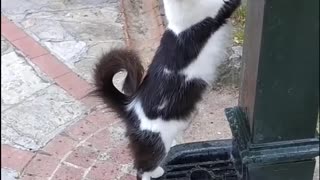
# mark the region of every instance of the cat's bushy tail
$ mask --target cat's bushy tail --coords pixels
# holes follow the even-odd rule
[[[96,65],[94,72],[94,77],[95,89],[94,94],[101,98],[112,108],[120,115],[124,115],[126,106],[130,98],[137,90],[143,77],[144,70],[141,64],[139,56],[133,51],[128,49],[115,49],[105,54],[101,57]],[[123,85],[123,90],[125,93],[120,92],[114,85],[113,80],[114,75],[123,70],[127,71],[127,75],[125,81]]]

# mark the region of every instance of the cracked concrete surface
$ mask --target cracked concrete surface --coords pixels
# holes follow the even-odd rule
[[[1,85],[1,114],[1,140],[2,144],[8,144],[23,149],[36,150],[42,147],[66,127],[80,118],[88,111],[80,102],[74,99],[59,87],[51,82],[48,77],[46,77],[40,73],[35,68],[26,58],[19,54],[15,48],[6,40],[2,36],[1,43],[1,53],[2,57],[1,64],[1,74],[2,78]]]
[[[12,170],[8,169],[1,169],[1,179],[6,180],[16,180],[18,177],[19,175],[20,174]]]
[[[1,82],[1,90],[3,103],[9,105],[13,105],[18,103],[30,96],[36,92],[49,86],[51,82],[47,82],[43,80],[38,76],[30,65],[20,56],[15,52],[10,52],[10,53],[3,55],[1,61],[1,76],[7,78],[3,78]]]
[[[22,103],[16,106],[2,112],[2,124],[1,128],[2,132],[1,139],[2,143],[10,144],[22,148],[36,150],[42,147],[70,124],[79,120],[86,111],[85,107],[81,103],[76,101],[68,95],[60,88],[54,85],[49,87],[36,93],[31,97],[27,99]]]
[[[6,0],[1,1],[2,9],[2,13],[6,15],[47,48],[70,68],[83,78],[92,83],[92,68],[98,57],[106,50],[115,47],[124,46],[123,19],[119,7],[119,1],[115,0],[48,0],[42,1],[32,0],[21,3],[19,0]],[[18,8],[15,4],[19,4]]]

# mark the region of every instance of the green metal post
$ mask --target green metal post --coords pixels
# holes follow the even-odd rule
[[[319,140],[316,134],[316,127],[319,105],[319,0],[248,0],[248,7],[243,62],[242,85],[240,93],[239,107],[227,109],[226,114],[230,123],[238,153],[244,171],[248,172],[248,179],[253,180],[312,180],[314,168],[314,157],[319,155]]]

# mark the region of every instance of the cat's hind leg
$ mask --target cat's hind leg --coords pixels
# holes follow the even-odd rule
[[[138,131],[135,133],[129,134],[130,141],[130,145],[133,152],[134,158],[134,167],[138,170],[137,175],[137,180],[151,180],[151,178],[156,178],[160,177],[164,174],[164,170],[160,166],[161,162],[163,161],[167,154],[164,142],[160,134],[156,132],[147,131]]]

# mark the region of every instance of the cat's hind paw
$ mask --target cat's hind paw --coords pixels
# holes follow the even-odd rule
[[[163,176],[164,172],[164,169],[163,168],[159,166],[160,167],[158,167],[151,173],[151,177],[154,178],[158,178],[162,176]]]

